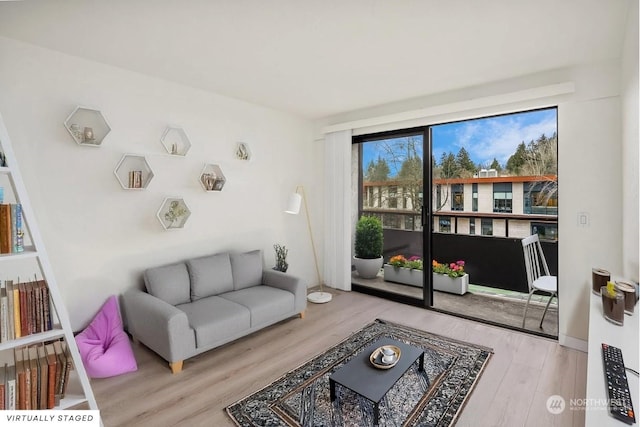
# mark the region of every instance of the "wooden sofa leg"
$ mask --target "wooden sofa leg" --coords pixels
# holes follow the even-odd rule
[[[174,374],[181,372],[183,365],[183,361],[175,361],[177,362],[172,362],[169,364],[172,372]]]
[[[301,311],[299,315],[301,319],[304,319],[305,315],[305,311]]]

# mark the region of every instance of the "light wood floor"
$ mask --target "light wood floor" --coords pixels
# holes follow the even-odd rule
[[[457,426],[584,426],[584,412],[566,410],[560,415],[551,415],[546,409],[546,399],[556,393],[566,398],[585,398],[587,354],[562,347],[553,341],[486,325],[354,292],[333,291],[334,301],[321,305],[309,304],[305,319],[292,318],[230,344],[185,361],[183,372],[173,376],[165,362],[141,344],[132,344],[138,363],[138,372],[107,379],[95,379],[91,381],[105,426],[234,426],[223,408],[261,388],[377,318],[384,319],[493,348],[495,353],[462,412]]]

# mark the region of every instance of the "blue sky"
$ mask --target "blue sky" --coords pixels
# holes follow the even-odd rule
[[[531,140],[535,140],[543,133],[549,137],[557,130],[556,109],[548,109],[528,112],[466,121],[441,125],[432,127],[433,153],[438,163],[443,153],[451,152],[456,155],[462,146],[468,151],[471,158],[475,163],[491,163],[495,157],[504,166],[509,157],[514,153],[518,145],[524,141],[527,145]]]
[[[490,164],[495,157],[503,166],[523,140],[526,144],[544,134],[550,136],[557,130],[556,109],[541,110],[465,121],[433,126],[432,130],[433,142],[433,153],[438,163],[443,153],[452,152],[455,156],[462,146],[467,150],[472,160],[476,163]],[[378,156],[385,157],[384,143],[366,143],[363,152],[363,166],[365,170],[370,160],[376,160]],[[396,172],[393,164],[389,163],[392,177]],[[396,140],[384,140],[387,142],[407,140],[403,138]]]

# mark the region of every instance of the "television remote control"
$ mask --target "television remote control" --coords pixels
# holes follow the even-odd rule
[[[613,417],[628,424],[634,424],[636,421],[633,408],[621,349],[604,343],[601,344],[606,386],[607,386],[609,411]]]

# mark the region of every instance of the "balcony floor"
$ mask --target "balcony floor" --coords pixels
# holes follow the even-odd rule
[[[513,328],[521,329],[523,312],[526,302],[527,294],[520,294],[524,299],[470,292],[463,295],[450,294],[444,292],[434,291],[434,308],[454,314],[460,315]],[[558,332],[558,311],[556,301],[550,306],[543,323],[542,328],[539,328],[540,319],[544,310],[544,304],[538,302],[539,296],[535,295],[530,303],[524,330],[557,338]],[[352,283],[377,291],[422,300],[422,288],[393,283],[384,281],[381,273],[376,279],[362,279],[354,272],[352,276]]]

